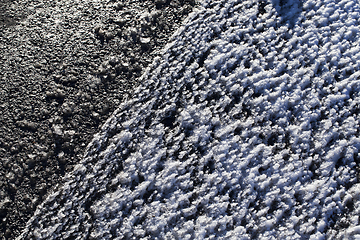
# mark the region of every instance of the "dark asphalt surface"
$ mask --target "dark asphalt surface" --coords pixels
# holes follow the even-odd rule
[[[359,105],[360,98],[359,7],[354,0],[334,1],[295,0],[289,1],[259,1],[218,0],[214,1],[200,1],[200,5],[173,36],[162,52],[141,77],[141,83],[104,124],[88,146],[85,156],[63,180],[64,184],[43,201],[18,239],[269,239],[355,239],[359,237],[360,190],[359,179],[360,146]],[[123,42],[139,40],[140,44],[148,44],[152,41],[147,35],[138,37],[137,27],[132,27]],[[157,14],[140,14],[131,19],[138,19],[145,26]],[[56,123],[51,127],[56,136],[65,136],[64,124]],[[100,37],[113,35],[109,29],[99,26],[93,30]],[[50,91],[48,96],[60,98],[62,92]],[[37,127],[20,119],[19,126]],[[117,60],[109,57],[109,66],[116,65]],[[105,62],[100,72],[110,69]],[[130,67],[137,63],[129,63],[121,67]],[[68,153],[64,152],[56,155],[60,158]],[[62,22],[59,16],[55,22]]]
[[[25,224],[48,193],[60,183],[63,175],[70,170],[81,158],[86,146],[104,122],[114,110],[132,91],[139,84],[138,80],[145,69],[159,53],[173,32],[194,7],[195,2],[191,0],[105,1],[27,1],[12,1],[0,0],[0,239],[12,239],[19,235]]]

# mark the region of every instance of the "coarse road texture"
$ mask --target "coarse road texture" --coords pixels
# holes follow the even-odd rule
[[[21,231],[39,203],[41,203],[48,192],[58,184],[64,174],[70,171],[82,156],[85,147],[99,128],[115,109],[138,84],[138,78],[168,40],[168,38],[192,9],[195,4],[193,0],[104,1],[96,0],[57,0],[53,1],[33,0],[0,0],[0,239],[14,239]]]
[[[93,138],[80,162],[64,178],[64,184],[51,193],[38,207],[18,239],[200,239],[290,239],[360,239],[360,186],[358,177],[360,158],[360,7],[357,0],[202,0],[172,37],[162,52],[141,77],[141,83],[128,100],[124,101]]]

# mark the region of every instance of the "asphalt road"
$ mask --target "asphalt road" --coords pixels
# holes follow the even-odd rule
[[[12,1],[0,0],[0,239],[12,239],[18,235],[39,204],[50,191],[60,184],[62,176],[72,168],[81,158],[88,143],[117,106],[127,97],[138,84],[138,79],[155,56],[159,56],[159,51],[195,5],[195,0],[100,1],[96,0],[78,1],[59,0],[55,1],[32,0]]]
[[[295,0],[291,1],[258,1],[219,0],[215,1],[199,1],[199,5],[163,49],[161,54],[140,78],[142,82],[109,118],[89,144],[84,158],[63,179],[64,184],[53,192],[41,203],[18,239],[262,239],[355,239],[359,237],[360,193],[359,177],[360,149],[359,103],[360,99],[359,7],[354,0],[334,1]],[[60,123],[51,123],[53,133],[60,137],[67,134]],[[100,26],[93,30],[99,36],[112,36],[107,29]],[[137,41],[138,37],[133,27],[127,40]],[[152,40],[146,36],[140,36],[140,44],[149,44]],[[50,91],[47,98],[60,98],[62,93]],[[134,18],[142,20],[155,18],[151,13]],[[31,124],[19,121],[20,127],[36,128]],[[109,66],[116,65],[116,61],[110,57]],[[121,67],[134,66],[135,62]],[[59,158],[68,153],[58,153]]]

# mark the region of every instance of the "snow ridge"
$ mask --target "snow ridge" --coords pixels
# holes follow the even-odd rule
[[[359,131],[360,95],[359,2],[350,0],[290,1],[221,0],[202,2],[202,6],[191,15],[164,50],[163,57],[156,60],[143,76],[143,85],[136,90],[132,99],[122,104],[94,138],[83,160],[65,179],[65,184],[52,194],[38,209],[19,239],[232,239],[350,239],[359,235],[360,193],[357,177],[360,144]]]

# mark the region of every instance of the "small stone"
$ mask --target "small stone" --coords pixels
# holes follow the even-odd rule
[[[71,77],[65,78],[60,82],[65,85],[69,84],[73,84],[77,82],[78,78],[74,76],[69,76]]]
[[[106,32],[105,35],[106,40],[107,39],[111,39],[115,37],[115,34],[112,32]]]
[[[100,116],[100,114],[96,112],[92,112],[92,116],[96,119],[98,119]]]
[[[48,91],[46,92],[46,96],[49,98],[64,98],[65,96],[64,92],[60,89],[57,89],[53,91]]]
[[[1,200],[0,203],[0,209],[5,209],[10,205],[12,201],[7,197],[4,198],[6,199]]]
[[[114,8],[118,11],[123,9],[124,5],[125,4],[118,2],[120,3],[116,3],[114,6]]]
[[[94,32],[97,33],[98,33],[101,28],[98,24],[97,26],[94,27]]]
[[[62,150],[57,156],[59,159],[63,159],[65,154],[64,153]]]
[[[63,110],[63,115],[66,116],[70,116],[72,113],[72,109],[71,108],[67,106],[68,107],[64,107]]]
[[[112,66],[114,66],[119,62],[118,58],[113,56],[113,58],[112,56],[109,60],[109,64]]]
[[[47,152],[41,151],[39,155],[41,160],[46,160],[47,159],[49,154]]]
[[[101,37],[103,37],[105,34],[105,32],[100,26],[96,26],[94,29],[95,34],[96,34]]]
[[[138,38],[138,33],[137,29],[133,28],[131,28],[129,32],[130,37],[131,37],[135,43]]]
[[[101,75],[105,75],[107,72],[106,68],[105,68],[101,66],[100,66],[98,70],[97,69],[97,74]]]
[[[59,136],[63,135],[62,126],[60,125],[53,125],[53,132],[54,134]]]
[[[74,70],[72,70],[68,72],[70,73],[68,74],[71,74],[75,76],[77,76],[79,74],[78,71]]]
[[[40,110],[40,111],[43,116],[46,116],[50,114],[50,113],[47,109],[43,108]]]
[[[37,129],[37,124],[33,122],[27,120],[23,120],[21,121],[17,121],[16,124],[18,127],[23,128],[29,130],[33,130],[33,131]]]
[[[16,178],[16,175],[11,171],[9,172],[5,175],[6,179],[12,182],[14,182]]]
[[[141,36],[140,41],[142,44],[146,44],[150,43],[151,39],[150,38],[146,38],[142,37]]]
[[[116,78],[116,74],[112,73],[111,73],[107,75],[107,79],[110,80],[114,80]]]
[[[11,230],[10,229],[6,229],[5,236],[7,238],[11,236]]]
[[[62,76],[60,75],[55,75],[54,78],[55,81],[59,81],[60,80]]]
[[[74,76],[72,76],[68,79],[70,83],[74,83],[77,82],[78,78]]]
[[[68,131],[64,131],[65,134],[71,136],[75,135],[76,132],[73,130],[66,130]]]
[[[34,66],[36,68],[41,68],[42,65],[39,63],[35,63]]]
[[[126,23],[126,19],[122,18],[117,18],[113,19],[113,21],[114,23],[119,25],[122,26]]]
[[[29,168],[32,169],[35,165],[36,161],[35,157],[37,156],[34,154],[28,154],[28,158],[29,157],[26,162]]]
[[[14,154],[15,153],[19,151],[17,150],[19,150],[17,146],[13,146],[10,148],[10,152]]]

